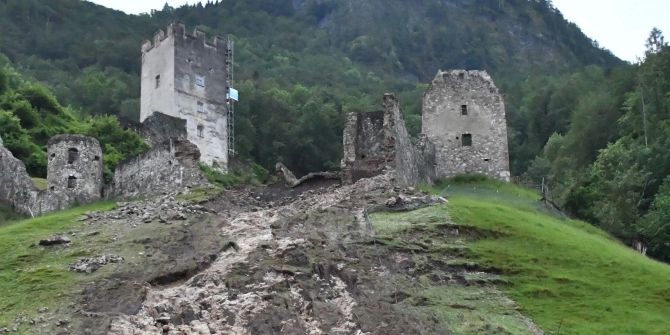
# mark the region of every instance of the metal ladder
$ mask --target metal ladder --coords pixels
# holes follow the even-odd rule
[[[227,93],[227,105],[228,109],[227,122],[228,148],[228,153],[230,157],[235,157],[235,102],[228,95],[229,91]],[[225,62],[226,68],[226,77],[228,89],[233,88],[234,80],[234,42],[230,36],[228,35],[226,45],[226,58]]]

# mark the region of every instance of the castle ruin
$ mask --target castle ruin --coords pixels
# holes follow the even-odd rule
[[[102,193],[103,179],[102,172],[103,168],[102,157],[102,149],[98,141],[94,138],[81,135],[59,135],[49,139],[47,152],[48,158],[47,181],[48,192],[67,194],[68,198],[77,203],[89,203],[100,199]]]
[[[490,76],[484,71],[453,70],[449,71],[439,71],[424,96],[422,116],[423,126],[418,139],[412,139],[407,132],[398,102],[390,93],[384,96],[382,111],[348,114],[343,135],[344,157],[342,161],[342,178],[344,183],[350,184],[362,178],[369,178],[394,169],[396,182],[401,185],[415,185],[421,182],[430,183],[438,179],[450,178],[462,174],[480,174],[506,181],[510,179],[507,133],[504,102]]]
[[[422,131],[436,147],[436,177],[447,178],[462,174],[482,174],[493,178],[509,181],[510,177],[507,131],[504,102],[502,97],[490,76],[484,71],[451,70],[453,71],[439,71],[424,95],[422,117]]]
[[[34,184],[27,172],[24,164],[13,156],[11,152],[0,143],[0,201],[11,205],[17,213],[34,216],[65,209],[77,204],[84,204],[94,202],[101,199],[103,183],[102,174],[102,150],[99,143],[96,139],[80,135],[58,135],[49,140],[47,147],[48,156],[47,171],[47,190],[39,190]]]
[[[347,116],[343,137],[344,154],[341,165],[343,183],[352,184],[360,179],[373,177],[391,170],[395,170],[395,180],[399,185],[411,186],[423,181],[429,181],[433,180],[432,145],[423,138],[413,141],[406,129],[404,118],[397,100],[393,94],[385,94],[382,103],[383,110],[371,112],[351,113]]]
[[[208,165],[227,171],[229,152],[229,136],[231,131],[229,127],[230,104],[237,96],[231,96],[231,57],[232,49],[227,41],[217,36],[211,43],[206,38],[205,33],[196,29],[192,34],[187,33],[183,24],[177,22],[169,25],[166,31],[161,30],[155,34],[153,41],[146,41],[142,46],[141,99],[140,122],[144,121],[156,112],[186,120],[187,140],[195,144],[200,151],[200,161]]]

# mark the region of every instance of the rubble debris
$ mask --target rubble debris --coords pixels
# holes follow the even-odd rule
[[[205,207],[197,204],[192,204],[185,201],[178,200],[175,194],[169,194],[151,200],[131,203],[129,202],[117,202],[117,209],[107,212],[91,212],[81,218],[89,224],[95,224],[102,223],[106,224],[119,223],[127,224],[131,226],[137,226],[155,221],[163,223],[168,223],[171,221],[184,221],[196,215],[205,214],[209,212]]]
[[[69,269],[74,272],[85,273],[92,273],[98,270],[104,266],[110,263],[118,263],[124,261],[123,257],[115,255],[102,255],[104,256],[89,258],[83,258],[79,260],[75,263],[70,265]]]
[[[444,204],[448,202],[446,198],[431,195],[411,196],[403,194],[398,194],[400,195],[389,198],[385,203],[385,210],[396,212],[411,211],[435,205]]]

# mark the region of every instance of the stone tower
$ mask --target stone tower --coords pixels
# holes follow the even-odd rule
[[[49,139],[47,147],[48,162],[47,181],[47,193],[59,196],[46,202],[52,202],[61,198],[60,204],[46,205],[44,207],[66,208],[70,204],[81,204],[93,202],[101,198],[103,185],[102,171],[103,167],[101,146],[95,138],[79,135],[59,135]]]
[[[452,70],[454,71],[439,71],[424,96],[422,118],[422,132],[434,143],[436,152],[436,178],[448,178],[459,174],[476,173],[483,174],[494,178],[508,181],[510,177],[507,131],[504,100],[490,77],[485,71]]]
[[[198,147],[201,154],[200,161],[227,171],[228,159],[228,104],[227,55],[228,49],[226,41],[216,36],[211,43],[206,38],[205,33],[196,29],[193,34],[187,33],[182,23],[172,23],[163,31],[156,33],[152,41],[146,41],[142,46],[141,101],[140,121],[142,122],[154,113],[160,113],[186,120],[187,139]]]

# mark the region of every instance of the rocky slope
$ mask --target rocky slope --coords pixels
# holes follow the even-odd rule
[[[87,214],[83,219],[92,232],[80,231],[75,238],[85,238],[93,232],[107,236],[110,228],[117,242],[110,242],[106,253],[121,263],[98,266],[95,262],[101,258],[90,259],[102,274],[77,293],[77,302],[53,315],[40,329],[63,334],[342,334],[414,334],[489,333],[542,334],[532,322],[519,313],[514,304],[495,288],[501,279],[492,272],[460,261],[463,241],[476,237],[478,232],[452,225],[447,215],[429,219],[444,223],[434,230],[404,232],[391,239],[378,234],[369,213],[381,211],[402,211],[441,203],[445,200],[425,195],[413,189],[394,188],[386,175],[342,187],[326,181],[302,185],[295,189],[275,186],[227,191],[198,205],[182,197],[165,196],[155,199],[119,204],[113,212]],[[419,289],[427,280],[433,288],[447,289],[457,298],[448,304],[449,311],[439,311]],[[462,319],[456,325],[444,322],[443,312]],[[507,317],[504,329],[490,315]]]

